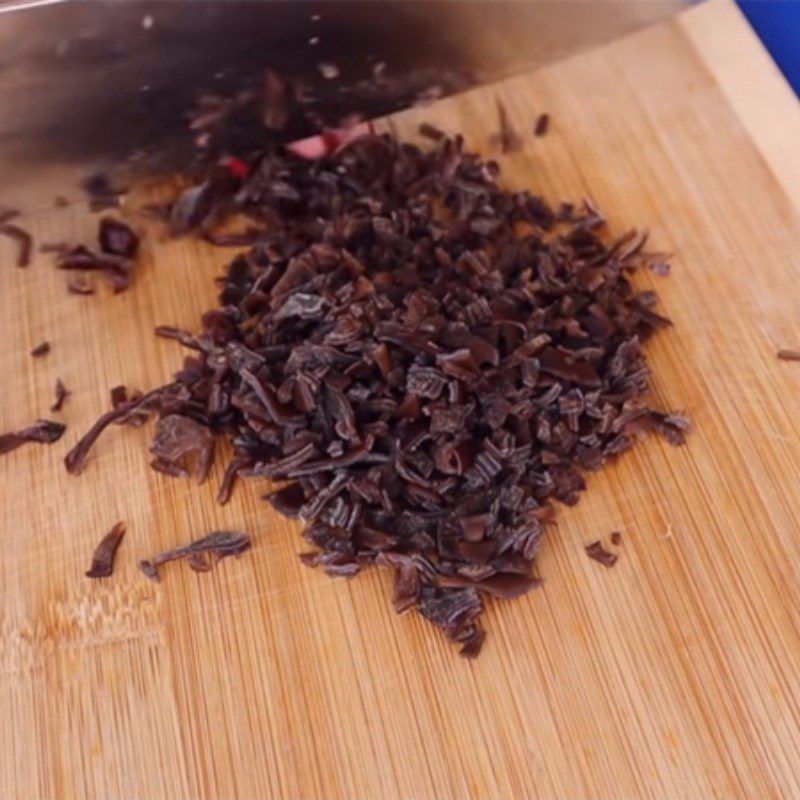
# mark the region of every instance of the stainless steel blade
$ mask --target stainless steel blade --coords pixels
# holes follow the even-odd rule
[[[318,64],[325,61],[338,65],[343,83],[368,73],[379,60],[396,73],[423,68],[471,71],[481,81],[493,80],[580,51],[671,15],[685,5],[681,0],[580,0],[533,2],[258,2],[185,0],[173,2],[56,2],[50,0],[11,0],[0,4],[0,160],[4,195],[25,172],[52,164],[89,167],[100,162],[125,160],[152,168],[152,154],[174,153],[174,144],[185,140],[185,111],[200,93],[232,91],[242,79],[271,66],[287,75],[319,78]]]

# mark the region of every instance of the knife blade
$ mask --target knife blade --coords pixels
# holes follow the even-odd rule
[[[567,56],[669,16],[686,5],[680,0],[572,0],[568,2],[291,2],[189,1],[178,3],[148,2],[72,2],[61,0],[12,0],[0,4],[0,163],[5,163],[3,196],[31,171],[58,165],[88,170],[100,164],[124,162],[128,168],[149,171],[179,160],[186,137],[186,112],[202,94],[228,95],[268,66],[287,77],[335,92],[372,74],[380,64],[397,76],[422,71],[468,75],[473,82],[491,81]],[[323,66],[335,66],[336,80],[327,81]],[[440,94],[460,87],[444,82]]]

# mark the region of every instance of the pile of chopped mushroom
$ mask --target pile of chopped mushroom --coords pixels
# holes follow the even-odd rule
[[[650,410],[643,402],[649,377],[641,342],[669,322],[654,311],[655,293],[633,288],[630,273],[648,261],[643,236],[634,231],[612,240],[599,234],[605,222],[593,204],[552,210],[539,196],[499,188],[497,164],[464,151],[461,140],[443,137],[427,152],[386,135],[366,135],[313,162],[282,151],[267,154],[234,181],[204,183],[177,201],[181,223],[208,229],[219,217],[219,209],[241,211],[255,222],[250,250],[232,260],[222,284],[219,306],[203,315],[199,334],[164,327],[158,330],[192,351],[170,385],[133,399],[121,398],[66,458],[70,472],[80,472],[94,438],[111,422],[140,422],[148,412],[158,413],[152,465],[164,473],[205,478],[213,457],[214,437],[226,437],[235,449],[220,491],[220,502],[228,500],[237,476],[264,478],[278,484],[268,499],[280,513],[305,522],[303,536],[314,549],[302,559],[334,575],[352,576],[371,562],[394,570],[393,604],[398,613],[414,607],[469,656],[477,655],[486,636],[478,623],[486,596],[513,598],[535,586],[535,557],[555,499],[573,505],[586,485],[582,473],[629,449],[638,434],[656,430],[674,444],[682,442],[687,419]]]

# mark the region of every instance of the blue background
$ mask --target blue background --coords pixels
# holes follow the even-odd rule
[[[740,7],[798,96],[800,96],[800,0],[739,0]]]

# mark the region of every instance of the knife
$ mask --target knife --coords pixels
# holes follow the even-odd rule
[[[257,2],[184,0],[180,2],[86,2],[75,0],[0,0],[0,164],[4,164],[0,198],[33,173],[68,166],[67,173],[123,162],[127,169],[149,171],[175,165],[186,152],[186,112],[201,95],[228,96],[268,67],[294,81],[304,81],[333,93],[384,68],[389,75],[462,75],[471,82],[493,81],[590,48],[674,14],[686,5],[680,0],[581,0],[542,2]],[[439,95],[463,87],[456,81],[440,81]]]

